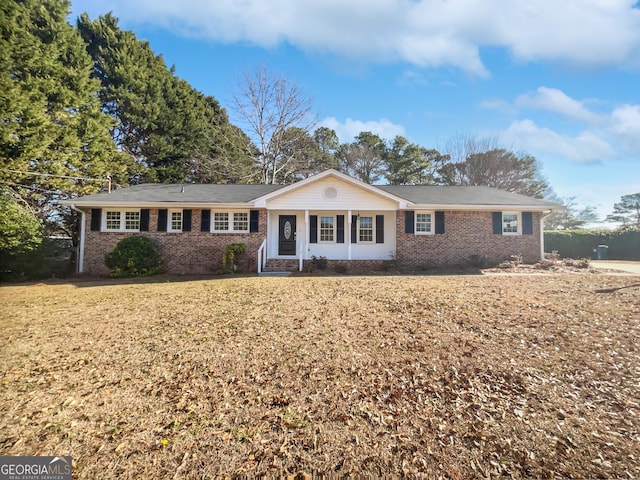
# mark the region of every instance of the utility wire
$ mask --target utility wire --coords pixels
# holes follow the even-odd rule
[[[89,181],[98,181],[103,182],[108,181],[108,178],[104,178],[100,179],[96,178],[78,177],[62,175],[48,174],[47,173],[31,172],[15,170],[7,169],[0,169],[0,171],[12,173],[24,174],[25,175],[41,176],[59,178],[71,179]]]

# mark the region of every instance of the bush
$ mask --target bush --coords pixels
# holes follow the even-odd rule
[[[111,252],[107,253],[105,257],[105,263],[111,270],[112,277],[123,277],[146,276],[164,272],[164,265],[156,242],[147,237],[141,236],[131,236],[120,241]]]
[[[544,233],[545,250],[550,251],[558,251],[563,258],[597,258],[594,250],[600,244],[609,246],[607,253],[609,259],[628,260],[640,260],[640,230],[627,229],[615,231],[607,230],[580,230],[548,231]]]
[[[75,250],[70,239],[45,237],[34,250],[11,253],[5,250],[0,250],[0,280],[15,282],[56,277],[63,278],[73,274],[74,270],[74,258]]]
[[[234,273],[238,270],[237,259],[238,256],[246,251],[246,245],[243,243],[235,243],[227,245],[222,261],[223,269],[223,273]]]

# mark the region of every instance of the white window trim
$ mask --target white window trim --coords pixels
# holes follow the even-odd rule
[[[514,236],[518,235],[522,235],[522,217],[521,212],[517,211],[503,211],[501,219],[501,225],[502,235],[510,235]],[[505,215],[516,215],[517,227],[517,232],[504,232],[504,219]]]
[[[326,215],[318,214],[318,225],[317,234],[318,244],[337,244],[337,220],[336,215]],[[332,218],[332,227],[333,225],[332,232],[332,240],[321,240],[322,236],[322,218]]]
[[[251,216],[249,210],[211,210],[210,219],[210,233],[216,233],[220,234],[229,233],[250,233]],[[234,213],[242,213],[247,215],[247,230],[234,230]],[[222,230],[215,229],[215,216],[216,212],[217,214],[226,213],[227,215],[228,229]]]
[[[101,217],[101,232],[139,232],[141,228],[133,229],[125,229],[126,221],[126,212],[135,212],[139,214],[139,218],[138,225],[140,225],[140,219],[141,213],[140,209],[134,209],[104,208]],[[107,212],[120,212],[120,217],[119,221],[121,226],[117,229],[107,229]]]
[[[357,243],[363,245],[372,244],[376,244],[376,215],[374,214],[364,213],[366,214],[359,214],[357,220]],[[360,241],[360,230],[361,232],[360,221],[361,217],[367,217],[372,218],[372,240],[366,241]]]
[[[414,235],[435,235],[435,211],[419,210],[421,211],[415,211],[414,218]],[[422,231],[418,231],[418,214],[427,214],[431,215],[431,219],[430,230],[427,232]]]
[[[167,232],[172,233],[178,233],[182,232],[182,227],[184,219],[184,213],[182,209],[168,209],[167,216]],[[180,228],[178,229],[174,229],[173,226],[172,215],[173,213],[177,213],[179,212],[181,216],[180,219]]]

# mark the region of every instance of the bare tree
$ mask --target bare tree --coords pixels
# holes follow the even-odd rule
[[[480,138],[471,134],[459,132],[455,134],[439,146],[438,150],[444,154],[449,155],[449,161],[453,163],[460,163],[465,161],[470,155],[482,153],[492,150],[497,150],[499,147],[497,137],[488,137]]]
[[[300,86],[289,81],[283,76],[269,71],[264,66],[257,70],[245,72],[236,90],[232,91],[232,107],[245,127],[245,131],[257,147],[256,164],[261,172],[261,183],[268,184],[284,183],[291,174],[292,164],[298,157],[291,152],[301,140],[293,132],[298,132],[300,136],[310,136],[316,122],[316,117],[312,112],[311,100],[305,96]]]

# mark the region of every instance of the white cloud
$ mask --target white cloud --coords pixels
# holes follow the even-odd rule
[[[586,108],[583,103],[573,99],[560,90],[553,88],[539,87],[535,93],[529,93],[519,96],[515,102],[517,106],[545,110],[560,114],[568,117],[587,122],[594,122],[598,121],[600,117]]]
[[[610,130],[614,135],[618,136],[624,147],[633,155],[640,156],[640,105],[624,105],[613,110],[610,116]]]
[[[335,131],[341,143],[345,143],[352,142],[356,136],[362,132],[371,132],[378,135],[384,139],[390,140],[398,135],[405,136],[405,130],[403,126],[395,124],[386,119],[367,121],[355,120],[348,117],[343,123],[332,117],[328,117],[319,122],[319,126],[327,127]]]
[[[634,7],[635,0],[564,0],[557,2],[546,0],[308,0],[229,0],[225,1],[193,0],[110,0],[101,5],[104,11],[111,10],[126,23],[148,23],[170,29],[184,35],[200,37],[219,42],[232,43],[240,42],[270,47],[286,42],[303,50],[321,52],[378,63],[402,61],[421,67],[453,66],[475,75],[484,76],[489,75],[479,53],[483,47],[506,48],[515,58],[525,61],[553,61],[588,67],[609,66],[640,66],[640,9]],[[95,2],[88,0],[75,0],[74,11],[95,11]]]
[[[538,126],[531,118],[515,120],[499,135],[503,143],[515,145],[519,148],[523,148],[535,154],[550,154],[580,163],[599,162],[605,160],[640,157],[640,105],[623,105],[606,112],[595,113],[584,106],[584,102],[575,100],[559,89],[544,87],[539,87],[535,93],[529,93],[518,96],[513,103],[502,100],[488,100],[481,103],[482,107],[501,111],[515,117],[524,109],[542,110],[575,120],[582,131],[557,131],[552,128]]]
[[[532,120],[526,119],[513,122],[500,136],[501,143],[512,144],[518,148],[522,148],[535,154],[542,153],[554,155],[574,161],[584,163],[597,162],[614,158],[616,154],[611,145],[597,134],[590,131],[585,131],[575,136],[562,135],[548,128],[540,128]]]

